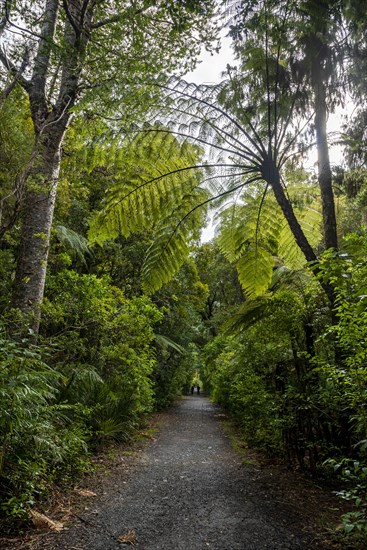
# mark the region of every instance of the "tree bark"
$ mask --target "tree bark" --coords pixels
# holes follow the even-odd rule
[[[94,4],[78,0],[64,6],[69,6],[64,28],[65,53],[62,65],[58,96],[51,110],[47,101],[46,86],[50,66],[51,46],[58,16],[59,0],[47,0],[43,25],[34,64],[32,77],[26,87],[30,102],[30,106],[35,133],[35,146],[32,158],[25,172],[26,189],[21,239],[12,302],[12,306],[26,315],[25,328],[32,329],[34,334],[38,334],[41,314],[40,307],[43,299],[50,239],[61,160],[61,148],[65,133],[72,115],[72,109],[75,105],[84,53],[89,36],[83,29],[82,25],[90,25]],[[76,28],[76,22],[81,22],[80,29]]]
[[[26,328],[31,328],[34,333],[38,334],[40,319],[40,306],[43,299],[49,246],[61,157],[60,149],[66,126],[65,119],[57,130],[54,126],[49,133],[45,133],[37,143],[31,168],[27,180],[27,187],[19,253],[14,287],[11,305],[29,317],[26,323]]]
[[[325,85],[321,78],[315,78],[314,90],[315,98],[315,126],[318,157],[318,180],[321,194],[325,248],[338,248],[337,229],[334,199],[332,184],[332,176],[329,155],[329,148],[327,138],[327,110]]]

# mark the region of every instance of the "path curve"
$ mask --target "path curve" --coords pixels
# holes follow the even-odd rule
[[[140,457],[133,476],[126,482],[117,482],[113,492],[95,503],[94,507],[85,511],[77,524],[65,532],[53,536],[52,548],[66,550],[115,550],[130,547],[118,541],[121,535],[134,532],[137,538],[134,548],[141,550],[289,550],[314,548],[308,534],[300,533],[301,517],[290,504],[275,501],[258,482],[255,467],[243,465],[239,456],[233,450],[220,424],[220,411],[205,398],[194,395],[182,399],[173,407],[169,422],[164,425],[155,442],[149,444]]]

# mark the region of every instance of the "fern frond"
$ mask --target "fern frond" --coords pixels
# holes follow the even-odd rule
[[[132,233],[136,233],[155,228],[163,219],[172,214],[177,204],[183,200],[186,195],[200,186],[203,171],[210,173],[211,169],[205,164],[198,164],[200,149],[194,146],[190,146],[186,143],[180,144],[171,134],[155,132],[150,134],[138,135],[131,146],[130,157],[130,162],[125,171],[125,178],[109,189],[104,209],[90,221],[89,240],[102,244],[105,240],[116,238],[120,233],[126,237]]]
[[[302,291],[312,283],[313,279],[311,275],[305,270],[293,270],[286,266],[282,266],[274,271],[270,287],[270,290],[274,291],[286,288],[292,290]]]
[[[90,254],[91,250],[89,246],[86,238],[67,227],[62,225],[55,226],[57,237],[60,242],[71,255],[80,259],[84,261],[85,254]]]
[[[169,347],[181,354],[185,353],[185,349],[183,347],[166,336],[159,334],[155,333],[155,340],[156,342],[161,348],[166,349]]]
[[[198,231],[202,226],[206,212],[198,208],[197,205],[206,202],[208,195],[206,191],[202,190],[197,190],[194,192],[190,193],[179,202],[176,207],[167,218],[162,221],[157,228],[154,235],[154,239],[148,250],[142,269],[142,285],[145,292],[149,294],[159,289],[164,283],[168,282],[181,266],[188,256],[190,251],[189,244],[196,232],[199,237]]]
[[[245,292],[249,296],[255,296],[267,289],[271,281],[272,273],[277,252],[282,220],[279,210],[272,197],[268,197],[255,191],[254,195],[251,190],[242,196],[245,204],[232,206],[222,214],[223,221],[218,238],[218,242],[223,255],[231,262],[236,262],[239,278]]]
[[[272,254],[261,246],[255,246],[252,244],[247,251],[242,254],[241,257],[236,264],[239,280],[243,288],[245,294],[249,297],[254,297],[261,294],[267,290],[271,281],[274,264],[274,258]]]
[[[263,318],[270,299],[272,295],[270,293],[266,293],[256,297],[256,298],[249,300],[240,305],[237,312],[225,322],[224,327],[225,332],[230,335],[235,334],[239,334]]]
[[[309,206],[305,206],[301,208],[296,208],[295,210],[299,222],[311,246],[314,248],[322,241],[322,234],[321,227],[322,217],[321,213],[317,208],[315,201]],[[288,266],[294,269],[301,269],[305,264],[305,259],[303,254],[297,245],[294,237],[286,221],[284,219],[279,239],[279,247],[278,254]]]

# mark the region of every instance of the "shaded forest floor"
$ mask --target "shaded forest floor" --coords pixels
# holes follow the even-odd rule
[[[334,496],[331,489],[318,487],[313,482],[281,465],[261,459],[256,453],[247,449],[234,450],[229,441],[236,435],[222,429],[223,413],[206,399],[197,395],[183,398],[170,411],[156,415],[150,426],[133,445],[113,448],[95,459],[96,467],[95,472],[81,480],[78,486],[67,492],[56,493],[41,515],[34,518],[38,526],[13,539],[0,537],[0,548],[15,550],[25,549],[36,550],[112,550],[129,546],[144,550],[201,549],[223,550],[350,549],[357,547],[333,535],[338,526],[344,503]]]

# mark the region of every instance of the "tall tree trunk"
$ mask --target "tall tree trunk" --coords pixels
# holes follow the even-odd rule
[[[327,138],[327,115],[326,94],[325,85],[321,78],[319,67],[314,75],[315,114],[315,125],[318,159],[318,180],[321,194],[325,247],[337,249],[338,247],[336,217],[333,191],[332,186],[332,176],[329,155],[329,148]]]
[[[53,39],[58,15],[59,0],[46,0],[43,25],[33,68],[32,79],[23,84],[29,96],[31,113],[36,136],[34,152],[28,168],[25,172],[26,190],[22,234],[12,301],[13,307],[20,310],[27,318],[23,328],[32,329],[34,333],[38,334],[41,312],[41,304],[43,299],[50,239],[61,159],[61,147],[76,99],[85,49],[89,38],[89,28],[96,3],[94,0],[77,0],[63,3],[66,13],[64,25],[64,40],[65,50],[62,61],[58,96],[51,110],[46,93]]]
[[[49,135],[43,134],[36,145],[36,149],[33,162],[28,179],[20,247],[12,301],[12,306],[30,317],[25,325],[37,334],[40,320],[40,305],[43,299],[49,246],[61,157],[60,148],[65,130],[65,121],[60,121],[60,128],[50,127]]]

